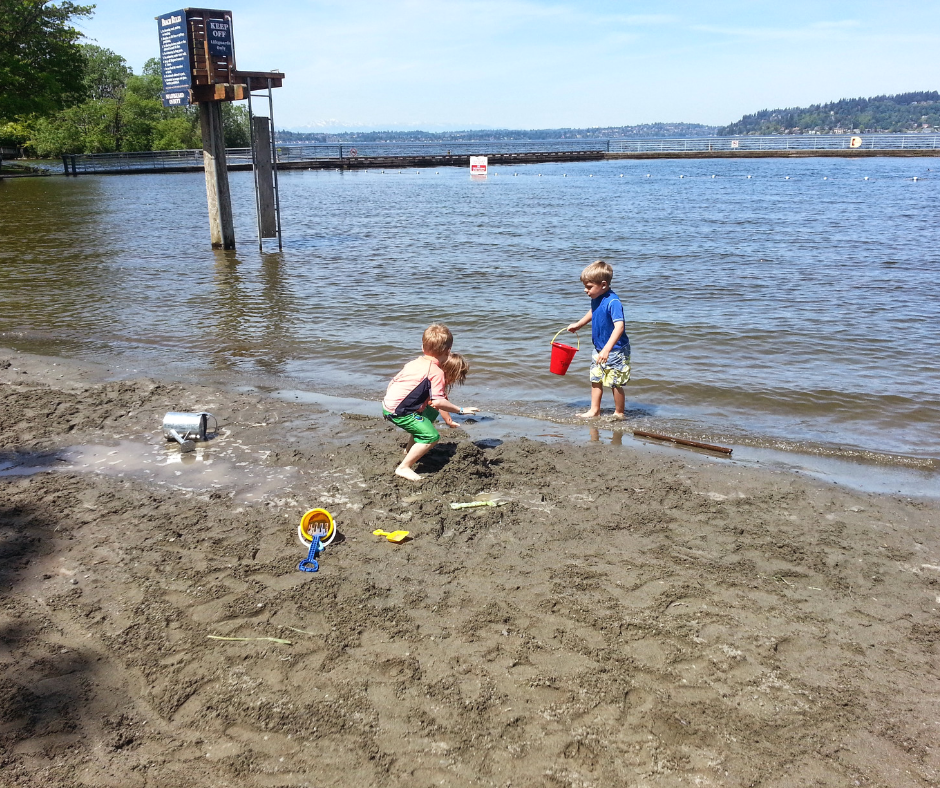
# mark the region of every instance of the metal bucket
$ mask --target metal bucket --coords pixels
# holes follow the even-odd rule
[[[163,419],[163,431],[167,440],[174,440],[181,444],[182,451],[190,451],[194,449],[194,440],[206,441],[208,421],[210,417],[214,423],[212,433],[218,432],[218,424],[215,416],[207,412],[168,412]]]

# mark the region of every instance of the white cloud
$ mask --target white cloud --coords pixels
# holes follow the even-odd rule
[[[710,35],[718,35],[748,39],[756,41],[790,41],[825,40],[832,37],[832,29],[813,25],[798,28],[746,27],[711,25],[692,25],[690,29],[697,32]]]
[[[861,27],[861,22],[858,20],[842,20],[840,21],[822,21],[813,23],[810,27],[824,29],[855,28]]]

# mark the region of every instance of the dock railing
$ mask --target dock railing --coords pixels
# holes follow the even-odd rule
[[[291,161],[360,158],[395,158],[399,157],[422,158],[456,156],[532,153],[595,152],[602,153],[607,151],[608,139],[563,139],[557,140],[510,141],[378,143],[324,143],[289,145],[278,145],[277,149],[279,161]]]
[[[64,167],[73,168],[75,174],[93,174],[97,172],[123,172],[162,171],[167,172],[203,169],[203,151],[199,149],[187,150],[148,151],[93,154],[77,154],[63,156]],[[226,157],[229,165],[236,164],[251,165],[251,148],[231,148],[226,150]]]
[[[472,155],[512,155],[605,154],[658,153],[709,153],[861,150],[890,152],[940,150],[940,133],[899,133],[894,134],[822,134],[760,136],[624,139],[576,139],[513,141],[448,142],[280,144],[276,146],[278,162],[291,166],[304,162],[342,165],[356,159],[360,167],[371,159],[382,160],[396,159],[407,160],[450,159]],[[203,165],[202,150],[185,150],[71,155],[62,157],[66,173],[70,167],[74,174],[189,171],[201,169]],[[251,168],[251,151],[247,148],[227,149],[228,165],[237,168]]]

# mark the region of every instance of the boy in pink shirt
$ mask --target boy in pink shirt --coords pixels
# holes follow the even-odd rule
[[[452,332],[443,324],[433,324],[426,329],[423,336],[423,355],[407,364],[391,381],[382,404],[384,417],[410,434],[410,438],[405,457],[395,470],[395,474],[413,481],[420,481],[423,477],[413,470],[413,465],[430,450],[440,437],[433,423],[441,411],[466,414],[479,412],[477,408],[459,408],[447,400],[445,390],[446,381],[441,365],[449,356],[453,341]]]

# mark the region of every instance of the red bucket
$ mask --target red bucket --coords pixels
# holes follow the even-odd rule
[[[565,375],[574,357],[580,346],[580,339],[578,336],[578,346],[577,348],[561,343],[554,342],[557,336],[566,329],[562,329],[553,338],[551,346],[550,372],[559,375]]]

